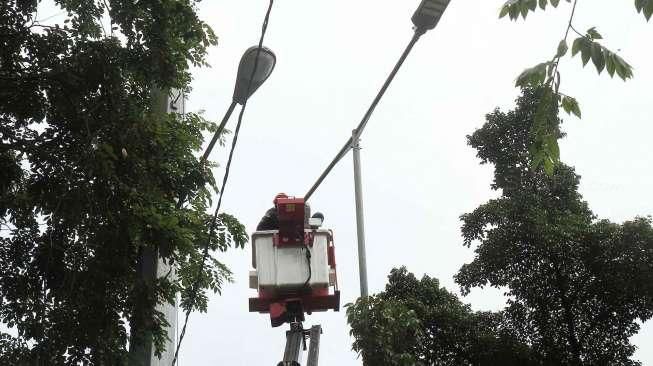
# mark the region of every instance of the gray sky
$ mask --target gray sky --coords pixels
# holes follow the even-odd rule
[[[370,291],[382,291],[389,269],[403,264],[419,276],[425,273],[438,278],[450,290],[459,291],[452,278],[460,266],[473,258],[473,251],[462,246],[459,217],[497,194],[489,189],[492,167],[480,166],[473,150],[465,145],[465,136],[483,124],[485,115],[496,107],[511,108],[519,91],[512,86],[519,71],[551,57],[563,33],[570,6],[562,3],[560,9],[529,16],[528,21],[516,23],[496,19],[502,0],[452,1],[439,26],[421,39],[373,116],[362,140],[362,153]],[[265,45],[276,51],[278,62],[273,75],[249,102],[225,198],[225,208],[244,222],[250,233],[277,191],[302,196],[348,137],[412,35],[410,17],[419,1],[277,1],[273,9]],[[626,83],[597,75],[593,68],[582,69],[580,59],[565,59],[561,66],[563,91],[580,99],[584,119],[565,118],[566,139],[562,143],[562,158],[582,175],[581,191],[598,217],[619,221],[652,213],[653,199],[647,188],[653,186],[653,159],[648,145],[653,128],[650,122],[650,85],[653,80],[653,52],[649,46],[653,27],[634,11],[632,2],[580,1],[575,26],[583,30],[596,25],[606,39],[605,45],[620,52],[635,68],[635,79]],[[285,328],[270,329],[267,315],[247,313],[247,298],[256,294],[246,286],[251,254],[249,246],[221,257],[235,273],[236,283],[226,286],[222,296],[211,296],[208,314],[193,314],[181,353],[182,365],[274,365],[282,356]],[[188,106],[191,110],[205,109],[207,118],[220,119],[230,100],[238,61],[244,49],[257,43],[267,0],[233,1],[202,1],[199,12],[220,37],[220,45],[210,50],[211,69],[197,69]],[[326,214],[326,226],[334,230],[343,304],[353,301],[358,295],[358,283],[351,155],[337,166],[312,199],[312,208]],[[353,365],[361,363],[353,352],[343,311],[310,316],[305,325],[320,323],[323,328],[321,364]],[[479,310],[498,310],[504,305],[500,290],[477,290],[463,300]],[[635,356],[646,365],[653,365],[653,350],[644,348],[653,335],[653,326],[647,323],[633,340],[640,348]],[[211,158],[225,162],[226,150],[216,150]]]
[[[496,19],[502,0],[453,1],[437,28],[421,38],[371,120],[362,141],[363,176],[366,216],[368,271],[371,292],[381,291],[391,268],[403,265],[420,277],[423,273],[439,279],[448,290],[459,291],[452,278],[461,265],[472,260],[474,250],[462,247],[459,216],[497,195],[490,190],[492,168],[478,165],[474,150],[466,146],[465,136],[483,124],[485,115],[498,106],[509,110],[519,91],[512,86],[520,70],[550,58],[561,38],[570,7],[563,3],[559,9],[529,16],[528,21],[516,23]],[[361,117],[412,35],[410,17],[419,1],[389,1],[385,0],[277,1],[273,9],[265,44],[276,52],[278,64],[269,81],[251,98],[245,117],[224,202],[225,209],[238,217],[251,233],[277,191],[302,196],[339,149]],[[597,75],[593,68],[582,69],[580,60],[566,58],[561,66],[563,91],[580,99],[584,119],[565,118],[564,128],[569,136],[561,142],[562,158],[582,175],[581,191],[598,217],[619,221],[653,212],[653,198],[646,189],[653,186],[653,158],[648,145],[653,129],[650,116],[653,52],[648,45],[653,37],[653,24],[647,24],[628,1],[590,0],[579,2],[575,26],[583,30],[596,25],[606,39],[605,45],[617,51],[635,67],[635,78],[627,83]],[[282,357],[285,327],[270,329],[268,315],[247,313],[247,299],[257,294],[248,288],[251,247],[233,251],[220,257],[235,272],[236,283],[225,286],[222,296],[211,295],[208,314],[193,314],[181,352],[181,365],[275,365]],[[205,110],[206,117],[219,121],[230,102],[238,61],[244,49],[257,43],[267,0],[200,2],[200,16],[212,26],[221,42],[209,52],[210,68],[194,70],[194,89],[186,106],[190,111]],[[343,306],[358,296],[357,263],[351,155],[346,156],[311,199],[311,206],[326,215],[325,226],[334,230]],[[360,365],[353,352],[343,311],[311,315],[305,325],[320,324],[324,327],[320,356],[322,365]],[[500,291],[484,288],[462,299],[477,310],[499,310],[505,304]],[[632,341],[640,347],[635,356],[646,365],[653,365],[653,349],[645,349],[653,336],[653,326],[649,321]],[[216,148],[211,158],[224,163],[227,151]],[[215,172],[221,180],[222,168]]]

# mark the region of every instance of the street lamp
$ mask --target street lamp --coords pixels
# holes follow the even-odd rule
[[[202,156],[202,160],[206,161],[237,104],[245,105],[247,101],[254,93],[268,78],[272,72],[276,63],[276,56],[269,48],[254,46],[246,50],[240,60],[232,102],[224,116],[213,137]]]
[[[238,70],[236,83],[233,96],[233,100],[239,104],[243,105],[250,96],[265,82],[272,72],[276,63],[276,58],[273,52],[267,48],[263,47],[259,49],[256,45],[246,50],[241,59]]]
[[[417,29],[428,30],[435,28],[448,4],[449,4],[450,0],[422,0],[422,1],[413,15],[411,19]]]
[[[408,55],[419,38],[428,30],[435,28],[450,0],[422,0],[411,19],[415,27],[414,34],[409,43],[370,106],[357,127],[352,131],[352,135],[303,198],[307,201],[334,167],[349,150],[353,150],[354,180],[358,246],[360,288],[361,296],[368,296],[367,272],[365,248],[364,222],[362,192],[362,183],[360,167],[360,152],[359,139],[374,110]]]

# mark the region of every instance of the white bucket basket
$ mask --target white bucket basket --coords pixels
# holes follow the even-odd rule
[[[259,231],[252,234],[253,260],[254,271],[250,272],[250,287],[261,290],[272,291],[289,291],[302,289],[308,280],[308,286],[312,288],[325,288],[329,286],[330,270],[327,251],[330,234],[328,230],[315,230],[312,246],[274,246],[274,235],[279,231],[273,230],[271,231]],[[306,252],[310,250],[310,270]],[[314,232],[308,229],[306,234]]]

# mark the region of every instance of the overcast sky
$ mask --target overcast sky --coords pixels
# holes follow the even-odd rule
[[[496,108],[511,109],[519,91],[513,87],[516,75],[523,69],[550,58],[562,36],[570,8],[568,4],[517,23],[496,19],[502,0],[452,1],[438,27],[422,37],[374,114],[362,139],[362,154],[369,279],[371,292],[381,291],[391,268],[404,265],[418,276],[425,274],[438,278],[450,291],[459,291],[452,278],[461,265],[473,259],[473,250],[462,247],[459,216],[497,195],[489,189],[492,168],[480,165],[474,150],[466,146],[465,137],[483,124],[485,114]],[[277,54],[278,64],[268,82],[253,96],[247,109],[224,202],[225,209],[244,222],[251,233],[277,191],[302,196],[352,132],[412,34],[410,18],[419,1],[339,0],[335,1],[277,1],[273,9],[265,44]],[[561,144],[563,160],[582,174],[581,191],[598,217],[619,221],[652,213],[653,159],[649,145],[653,127],[650,115],[653,74],[653,24],[647,24],[630,2],[595,0],[579,2],[575,24],[581,30],[597,25],[608,47],[617,51],[635,67],[635,79],[626,83],[581,67],[580,59],[565,59],[561,66],[563,91],[580,99],[584,119],[565,118],[564,129],[569,135]],[[282,358],[286,327],[270,329],[268,316],[247,312],[247,298],[257,294],[247,286],[251,251],[249,246],[221,257],[235,273],[236,283],[226,286],[221,296],[211,296],[208,314],[193,314],[181,353],[182,365],[273,365]],[[257,43],[267,0],[227,1],[202,1],[199,15],[211,25],[219,37],[219,45],[208,52],[211,68],[194,70],[194,88],[187,105],[189,110],[206,110],[206,117],[219,120],[230,102],[238,61],[244,49]],[[311,200],[312,208],[326,214],[325,226],[334,230],[343,305],[354,300],[359,294],[351,154],[338,165]],[[324,329],[320,357],[323,365],[360,365],[353,352],[343,311],[309,316],[306,325],[321,323]],[[483,289],[463,299],[478,310],[499,310],[505,304],[499,290]],[[646,365],[653,365],[653,349],[645,349],[653,336],[653,325],[647,323],[633,341],[640,347],[635,356]],[[212,159],[225,162],[225,149],[214,151]]]
[[[498,194],[489,189],[493,168],[480,165],[474,150],[466,146],[465,137],[483,124],[485,114],[496,108],[511,109],[518,94],[513,81],[522,69],[550,58],[563,34],[570,9],[568,4],[517,23],[496,19],[502,0],[453,0],[437,28],[422,37],[375,112],[362,139],[362,154],[369,283],[371,293],[381,291],[391,268],[404,265],[418,276],[425,274],[438,278],[449,290],[459,292],[452,278],[461,265],[473,259],[473,250],[462,246],[459,217]],[[277,66],[269,80],[251,99],[245,117],[225,197],[224,209],[238,217],[251,232],[277,192],[302,196],[348,138],[412,35],[410,18],[419,0],[343,0],[323,1],[277,0],[273,9],[265,44],[277,53]],[[580,60],[566,58],[561,65],[563,91],[580,99],[584,119],[565,118],[564,129],[569,136],[561,142],[562,159],[582,175],[580,190],[598,217],[621,221],[653,212],[651,134],[651,84],[653,80],[653,26],[636,13],[631,1],[580,0],[575,25],[579,30],[597,26],[609,48],[616,50],[635,67],[635,78],[627,83],[597,75],[593,68],[582,69]],[[268,316],[248,312],[248,298],[257,294],[248,288],[247,276],[251,265],[251,246],[241,249],[219,256],[234,271],[236,282],[225,287],[222,296],[211,295],[207,314],[193,314],[181,352],[181,366],[226,365],[274,365],[282,358],[286,327],[270,329]],[[205,117],[219,121],[230,102],[238,63],[243,50],[257,43],[268,0],[213,0],[200,2],[199,15],[213,27],[220,44],[209,51],[210,68],[194,70],[195,82],[186,107],[190,111],[205,110]],[[346,156],[311,199],[312,208],[326,214],[325,226],[334,231],[343,306],[359,295],[351,155]],[[360,365],[352,347],[343,311],[310,315],[304,325],[321,324],[324,330],[320,354],[321,365]],[[476,310],[500,310],[505,303],[500,290],[483,288],[462,299]],[[653,366],[652,326],[649,322],[632,341],[639,347],[635,358]],[[225,148],[213,150],[212,160],[226,161]],[[221,180],[222,168],[215,175]]]

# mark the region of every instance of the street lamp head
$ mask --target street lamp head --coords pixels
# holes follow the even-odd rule
[[[451,0],[422,0],[419,6],[412,17],[412,21],[415,26],[417,31],[425,32],[426,31],[435,28],[450,1]]]
[[[253,46],[246,50],[242,57],[239,65],[236,83],[234,91],[233,101],[243,105],[246,101],[265,81],[270,75],[274,68],[276,61],[276,57],[270,49],[263,47]],[[256,63],[256,70],[253,69]],[[253,70],[254,74],[252,75]]]

